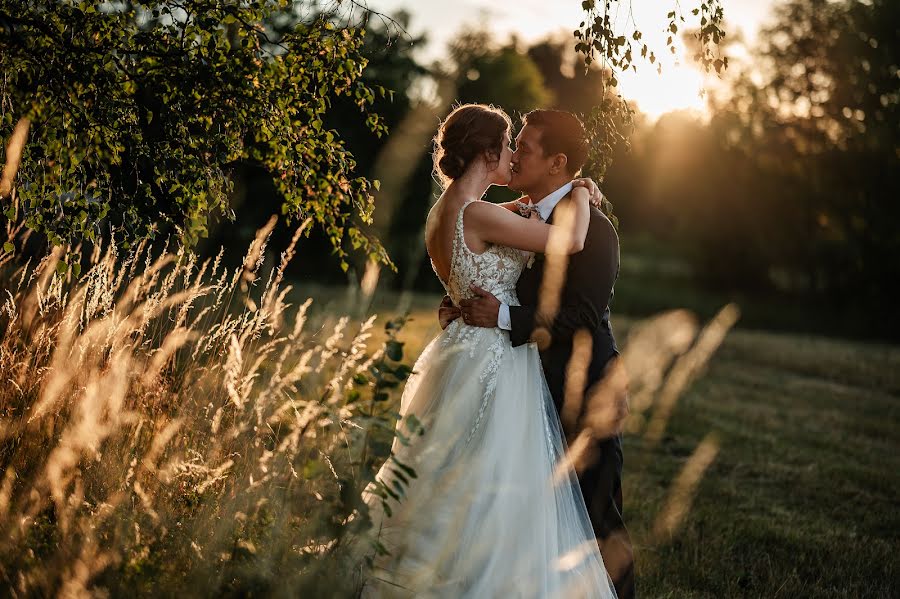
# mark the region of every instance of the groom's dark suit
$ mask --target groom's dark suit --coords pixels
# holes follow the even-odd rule
[[[558,411],[563,405],[566,372],[573,351],[573,338],[577,331],[586,330],[592,338],[592,355],[587,371],[585,393],[603,378],[608,363],[618,352],[609,321],[609,304],[619,267],[619,250],[618,237],[612,224],[598,209],[591,207],[590,222],[583,251],[569,257],[557,315],[552,323],[535,323],[546,260],[543,255],[537,255],[531,268],[523,271],[517,283],[517,293],[521,306],[510,306],[510,337],[514,347],[529,342],[536,326],[546,326],[550,332],[550,343],[540,354],[546,380]],[[634,597],[631,541],[623,524],[621,478],[623,459],[621,437],[616,435],[598,442],[596,460],[580,473],[579,480],[591,521],[603,555],[614,581],[619,599]],[[578,430],[564,430],[570,440],[577,436]],[[552,212],[547,222],[552,222]]]

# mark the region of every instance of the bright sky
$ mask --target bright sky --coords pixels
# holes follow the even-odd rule
[[[427,63],[442,57],[448,42],[464,27],[486,27],[499,41],[505,41],[514,33],[526,44],[560,32],[570,35],[584,18],[580,0],[489,0],[369,0],[368,5],[373,9],[390,15],[404,9],[412,15],[409,31],[414,35],[425,33],[429,41],[418,58]],[[619,79],[623,94],[637,103],[640,109],[652,118],[675,109],[704,109],[704,100],[698,95],[703,86],[703,76],[683,52],[679,34],[677,41],[680,48],[674,56],[665,51],[667,13],[675,8],[676,0],[631,0],[631,7],[634,20],[649,46],[656,49],[663,65],[663,72],[660,76],[653,65],[638,63],[638,72],[625,74]],[[758,29],[767,19],[775,0],[723,0],[728,35],[740,32],[749,42],[753,40]],[[687,27],[696,26],[689,11],[700,4],[700,0],[681,0]],[[619,27],[624,27],[629,16],[627,0],[622,0],[618,19]]]

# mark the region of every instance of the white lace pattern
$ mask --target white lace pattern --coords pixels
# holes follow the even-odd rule
[[[474,253],[466,244],[464,234],[464,215],[466,208],[476,200],[469,200],[461,207],[457,217],[453,239],[449,280],[445,282],[438,276],[455,306],[463,299],[474,297],[469,285],[473,284],[491,293],[502,302],[512,306],[519,305],[515,287],[527,259],[520,251],[507,246],[491,245],[481,254]],[[462,344],[469,346],[470,357],[474,357],[477,345],[471,342],[478,333],[489,332],[498,338],[490,347],[492,356],[485,370],[479,375],[479,379],[484,385],[484,395],[473,425],[467,437],[469,442],[477,431],[491,397],[496,387],[496,374],[503,355],[503,331],[498,328],[484,329],[465,324],[461,319],[457,319],[448,326],[444,346]]]

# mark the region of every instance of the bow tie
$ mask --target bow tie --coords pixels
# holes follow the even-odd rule
[[[517,201],[516,203],[516,207],[520,215],[527,218],[531,216],[531,214],[536,214],[539,219],[543,222],[544,220],[538,208],[534,204]]]

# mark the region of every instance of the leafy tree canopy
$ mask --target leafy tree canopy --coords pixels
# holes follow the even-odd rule
[[[769,172],[793,183],[797,191],[788,203],[803,211],[804,251],[813,258],[810,268],[817,288],[838,290],[874,303],[895,295],[900,268],[895,258],[900,252],[900,235],[896,226],[900,213],[896,199],[900,194],[900,85],[897,57],[900,49],[900,4],[891,0],[856,1],[852,0],[786,0],[776,5],[774,23],[760,33],[761,46],[755,57],[755,71],[735,73],[734,92],[727,104],[719,108],[727,122],[727,137]]]
[[[651,47],[644,40],[644,34],[638,27],[632,15],[632,0],[583,0],[581,4],[586,17],[574,32],[576,51],[583,56],[585,70],[599,62],[604,75],[601,79],[601,102],[592,109],[586,123],[591,135],[592,144],[589,161],[598,177],[602,178],[611,162],[614,149],[618,143],[625,142],[632,123],[633,112],[618,90],[618,76],[629,69],[636,71],[640,62],[648,63],[661,73],[663,67],[657,60],[657,52],[664,49]],[[700,0],[699,6],[693,4],[694,8],[682,7],[677,0],[667,3],[660,3],[660,10],[666,10],[668,36],[664,51],[676,53],[675,41],[679,32],[690,28],[689,36],[695,41],[693,59],[707,72],[714,70],[719,73],[728,66],[728,59],[720,53],[719,49],[726,36],[723,28],[724,14],[721,0]],[[620,15],[628,15],[621,21]]]
[[[379,243],[360,228],[371,222],[377,183],[357,174],[356,161],[344,143],[342,132],[328,126],[335,106],[353,103],[369,130],[381,136],[387,128],[373,109],[377,95],[388,97],[388,91],[361,77],[368,63],[361,48],[366,34],[348,18],[363,1],[271,0],[52,0],[43,3],[0,0],[0,137],[25,141],[20,165],[15,156],[4,157],[7,176],[0,188],[5,215],[45,234],[54,245],[96,239],[107,226],[118,231],[124,245],[174,226],[188,246],[206,234],[210,217],[230,215],[231,168],[240,163],[254,163],[268,171],[282,199],[282,211],[289,221],[310,218],[325,232],[346,268],[346,248],[363,249],[374,260],[389,261]],[[584,1],[585,20],[575,33],[577,52],[602,66],[604,91],[588,122],[595,139],[593,162],[601,176],[630,113],[616,90],[616,74],[635,65],[639,54],[652,63],[656,60],[631,19],[622,32],[614,16],[620,8],[629,9],[631,0]],[[538,70],[511,48],[493,53],[471,53],[461,86],[476,94],[480,83],[503,73],[513,73],[506,95],[516,96],[521,105],[506,106],[514,111],[549,102]],[[698,22],[699,62],[718,71],[727,62],[708,50],[722,39],[720,0],[706,0],[690,12]],[[669,15],[673,37],[686,20],[677,1]],[[18,166],[17,185],[12,185],[10,165]]]
[[[461,33],[451,44],[450,52],[455,72],[449,75],[455,79],[455,95],[458,101],[489,103],[501,106],[512,116],[546,105],[550,99],[550,95],[535,64],[512,44],[497,48],[487,30],[474,30]]]
[[[370,129],[381,135],[385,126],[369,109],[381,88],[372,89],[360,78],[367,61],[361,56],[362,30],[340,24],[336,12],[320,13],[320,3],[283,0],[203,0],[107,2],[103,0],[57,0],[42,3],[0,0],[0,101],[0,135],[7,140],[17,124],[32,123],[21,161],[14,201],[6,200],[5,212],[11,219],[19,206],[28,227],[44,232],[54,244],[97,238],[104,220],[121,231],[125,243],[157,233],[166,223],[175,226],[188,246],[205,234],[210,215],[229,215],[230,167],[243,160],[260,164],[270,173],[283,199],[282,211],[290,220],[311,218],[326,231],[337,252],[343,256],[342,239],[380,259],[387,260],[379,245],[363,233],[358,225],[371,221],[373,181],[354,176],[355,162],[336,131],[322,125],[335,97],[351,98]]]

